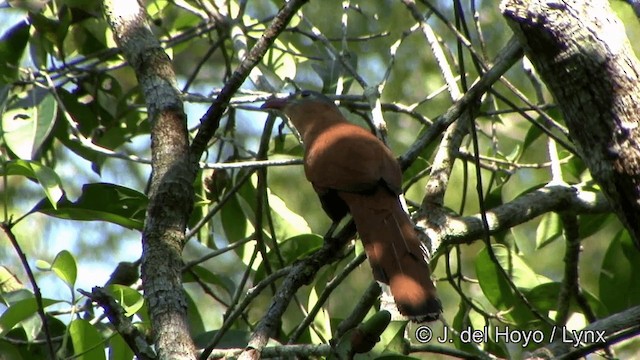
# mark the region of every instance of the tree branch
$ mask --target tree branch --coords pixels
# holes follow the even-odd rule
[[[99,306],[102,307],[108,319],[132,350],[138,359],[147,360],[156,359],[156,355],[150,344],[148,344],[144,336],[131,322],[124,313],[123,309],[102,287],[94,287],[90,293],[80,289],[78,291],[90,299],[98,303]]]
[[[610,210],[604,197],[599,193],[587,189],[581,186],[551,185],[533,191],[519,197],[510,202],[487,211],[487,217],[490,233],[494,234],[525,222],[551,211],[572,211],[578,213],[602,213]],[[448,213],[441,209],[432,209],[427,217],[421,220],[418,225],[422,227],[434,243],[440,243],[448,245],[463,243],[469,243],[483,236],[483,231],[480,215],[460,217]]]
[[[271,304],[267,312],[258,325],[252,335],[247,347],[240,357],[240,359],[255,359],[259,358],[262,350],[271,336],[273,335],[280,318],[286,309],[293,296],[300,287],[312,281],[315,275],[321,267],[338,259],[338,253],[344,243],[355,234],[355,226],[352,220],[343,228],[333,241],[325,242],[324,246],[316,252],[293,265],[288,275],[282,283]]]
[[[526,358],[531,359],[574,359],[579,358],[587,354],[611,345],[640,333],[640,305],[592,323],[578,331],[584,335],[591,334],[588,336],[583,336],[583,341],[576,347],[571,340],[567,341],[563,334],[557,332],[555,341],[545,347],[537,349]],[[559,331],[565,331],[565,328],[558,328]],[[584,337],[592,337],[591,341]]]

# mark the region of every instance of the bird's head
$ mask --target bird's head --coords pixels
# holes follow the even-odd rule
[[[329,106],[335,107],[335,105],[331,99],[321,93],[309,90],[304,90],[293,93],[285,98],[273,98],[269,99],[263,104],[261,108],[266,109],[272,109],[281,111],[288,115],[298,109],[311,109],[317,107],[321,108]]]
[[[346,121],[332,100],[326,96],[318,92],[307,90],[303,90],[292,94],[285,98],[271,98],[264,103],[261,108],[280,111],[286,115],[304,138],[307,133],[313,128],[322,127],[338,122]]]

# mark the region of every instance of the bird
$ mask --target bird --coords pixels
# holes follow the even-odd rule
[[[399,197],[402,192],[402,172],[399,164],[388,147],[369,131],[348,121],[331,99],[321,93],[309,90],[297,91],[286,98],[271,97],[262,105],[263,109],[275,111],[286,116],[300,134],[305,149],[303,162],[305,175],[320,199],[321,206],[335,226],[350,212],[363,245],[375,280],[389,285],[395,303],[400,313],[415,322],[433,321],[438,319],[442,312],[442,306],[433,283],[425,249],[408,214],[404,210]]]

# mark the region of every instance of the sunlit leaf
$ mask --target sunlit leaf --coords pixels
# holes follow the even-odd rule
[[[104,340],[94,325],[83,319],[74,319],[69,326],[69,332],[73,344],[75,359],[84,360],[98,360],[105,359]]]
[[[51,270],[71,288],[73,289],[77,278],[77,267],[76,260],[70,252],[64,250],[57,254],[51,268]]]
[[[10,269],[5,266],[0,266],[0,294],[3,294],[20,290],[20,289],[24,289],[24,286],[19,279]]]
[[[281,198],[274,194],[267,188],[269,207],[273,214],[273,221],[276,232],[276,236],[281,239],[287,238],[304,233],[310,233],[311,230],[304,218],[288,208],[286,204]]]
[[[125,311],[125,316],[130,317],[136,314],[143,308],[144,304],[144,299],[142,295],[137,291],[127,286],[117,284],[115,285],[110,285],[109,290],[118,301]]]
[[[403,354],[405,345],[404,333],[408,322],[405,321],[391,321],[385,330],[380,336],[380,340],[368,355],[378,357],[380,354],[387,353]]]
[[[116,299],[125,310],[127,312],[127,316],[131,316],[134,314],[138,315],[143,321],[148,322],[149,320],[145,302],[142,294],[138,291],[128,286],[116,284],[107,286],[106,288],[114,299]]]
[[[331,338],[332,332],[331,328],[331,324],[329,315],[326,310],[321,308],[314,318],[313,323],[313,331],[310,332],[312,342],[317,343],[322,342],[322,338],[323,339]],[[314,307],[315,307],[319,299],[320,292],[314,287],[312,287],[309,294],[307,311],[309,311]]]
[[[33,316],[37,316],[37,304],[34,297],[28,297],[30,298],[23,299],[11,304],[0,316],[0,336],[3,336],[17,324]],[[45,308],[51,305],[59,302],[60,301],[49,299],[42,299],[43,305]]]
[[[6,144],[11,150],[15,154],[22,159],[29,160],[34,159],[44,142],[49,136],[54,126],[57,112],[57,103],[52,95],[42,90],[33,90],[28,93],[27,97],[9,105],[2,117],[2,133]]]
[[[55,171],[37,162],[24,160],[14,160],[6,163],[4,168],[0,168],[0,175],[15,175],[24,176],[37,181],[54,208],[55,209],[58,202],[64,193],[61,180]]]

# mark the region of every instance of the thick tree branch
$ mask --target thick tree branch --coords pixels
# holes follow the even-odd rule
[[[521,196],[508,203],[487,211],[487,219],[490,233],[495,233],[506,230],[512,227],[523,223],[543,214],[553,211],[566,211],[578,213],[602,213],[610,210],[604,197],[597,193],[578,186],[553,185],[544,187]],[[427,217],[418,223],[426,232],[435,244],[444,244],[448,245],[462,243],[468,243],[483,236],[483,226],[479,215],[460,217],[447,213],[443,210],[432,209]]]
[[[589,334],[587,339],[583,335],[583,340],[577,348],[571,340],[573,338],[569,335],[564,336],[559,332],[564,331],[564,328],[558,328],[558,332],[555,337],[555,341],[548,345],[535,351],[526,358],[531,359],[576,359],[600,349],[611,345],[640,333],[640,306],[637,306],[592,323],[578,332],[584,335]]]
[[[186,312],[186,301],[181,284],[182,250],[185,241],[184,232],[193,204],[193,177],[189,167],[189,152],[186,119],[171,62],[147,24],[145,10],[136,1],[106,0],[104,4],[106,16],[117,43],[126,59],[135,72],[148,109],[151,128],[152,174],[149,195],[149,203],[142,237],[143,251],[141,268],[145,299],[148,305],[156,347],[159,359],[195,359],[195,349],[189,333]]]
[[[261,358],[290,358],[303,357],[301,358],[317,357],[328,358],[332,353],[332,349],[330,345],[326,344],[321,344],[317,345],[313,344],[303,344],[299,345],[288,345],[269,347],[265,347],[262,351]],[[237,356],[242,353],[245,349],[216,349],[208,358],[215,359],[233,357]]]
[[[527,55],[556,100],[564,115],[564,119],[583,159],[589,168],[594,179],[599,183],[617,215],[629,230],[637,246],[640,246],[640,64],[624,34],[625,30],[606,1],[587,0],[578,2],[567,1],[513,0],[503,0],[501,10],[523,46]]]

